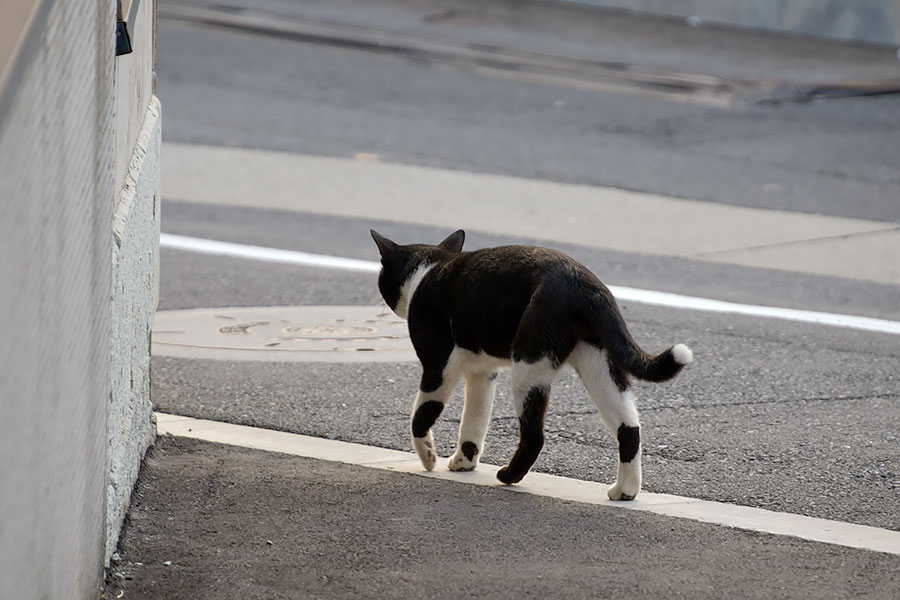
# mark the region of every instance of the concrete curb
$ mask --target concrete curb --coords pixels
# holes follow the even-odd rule
[[[452,472],[446,469],[446,459],[441,459],[435,471],[424,471],[417,457],[411,453],[301,435],[160,413],[156,413],[159,433],[311,458],[495,488],[499,491],[524,493],[584,503],[653,513],[770,534],[794,537],[816,542],[900,555],[900,532],[879,528],[684,497],[643,492],[632,502],[613,502],[606,498],[607,485],[534,472],[528,474],[523,482],[514,486],[504,486],[496,480],[497,466],[482,464],[473,472]]]

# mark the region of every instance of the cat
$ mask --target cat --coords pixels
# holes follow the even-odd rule
[[[389,309],[408,322],[409,335],[423,370],[411,417],[412,443],[424,467],[431,471],[438,459],[431,429],[461,378],[467,381],[457,448],[448,464],[450,471],[475,470],[481,454],[492,411],[498,368],[511,367],[512,392],[520,431],[519,445],[508,465],[498,470],[497,479],[508,485],[520,482],[535,462],[544,444],[544,421],[551,388],[562,365],[572,364],[618,443],[618,477],[607,493],[611,500],[632,500],[641,488],[641,455],[640,428],[629,376],[655,382],[671,379],[694,358],[690,347],[680,343],[655,356],[646,354],[633,340],[610,291],[589,269],[560,251],[534,246],[506,246],[462,252],[466,232],[457,230],[436,246],[423,244],[400,245],[370,229],[381,256],[378,287]]]

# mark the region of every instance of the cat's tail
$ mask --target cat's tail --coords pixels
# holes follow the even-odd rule
[[[693,360],[693,351],[685,344],[676,344],[656,356],[647,353],[636,344],[629,331],[614,298],[607,288],[591,297],[586,320],[591,326],[593,335],[608,352],[615,364],[639,379],[656,382],[666,381],[676,376],[682,368]]]

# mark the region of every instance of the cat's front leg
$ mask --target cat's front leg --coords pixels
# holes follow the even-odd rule
[[[412,444],[426,470],[433,470],[438,456],[431,429],[459,381],[460,375],[458,361],[451,358],[443,367],[439,369],[424,367],[422,381],[413,406],[411,421]]]
[[[448,463],[448,468],[452,471],[470,471],[476,468],[483,450],[483,445],[491,416],[496,387],[495,380],[497,376],[497,372],[485,373],[467,374],[466,379],[465,401],[460,424],[457,450]]]
[[[430,398],[420,390],[414,403],[411,425],[413,447],[426,470],[432,470],[436,462],[437,454],[431,427],[443,409],[445,402]]]

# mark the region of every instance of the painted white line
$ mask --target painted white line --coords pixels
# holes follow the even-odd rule
[[[476,472],[459,473],[446,470],[446,459],[432,472],[425,471],[415,454],[347,442],[335,441],[289,433],[159,413],[155,413],[158,433],[190,438],[230,445],[441,479],[499,488],[499,490],[518,492],[622,509],[648,512],[770,534],[787,536],[840,546],[900,555],[900,532],[873,527],[671,495],[643,492],[632,502],[612,502],[606,498],[608,485],[533,472],[516,486],[504,486],[495,477],[498,466],[481,464]]]
[[[215,255],[316,267],[376,273],[380,270],[380,264],[376,262],[309,253],[219,241],[171,234],[160,233],[160,246],[166,248]]]
[[[809,323],[858,330],[900,335],[900,322],[868,317],[796,309],[745,304],[657,291],[610,285],[609,288],[618,300],[689,310],[724,313]],[[208,254],[326,268],[376,273],[381,269],[378,262],[262,247],[162,233],[160,237],[160,247]]]
[[[690,310],[725,313],[809,323],[859,330],[900,335],[900,322],[869,317],[786,308],[744,304],[699,297],[695,297],[657,291],[615,286],[608,286],[618,300]]]

